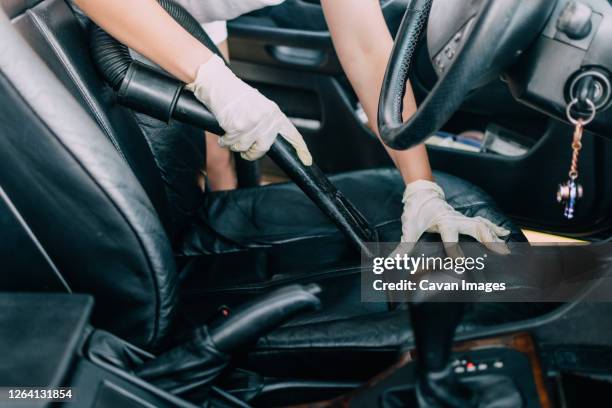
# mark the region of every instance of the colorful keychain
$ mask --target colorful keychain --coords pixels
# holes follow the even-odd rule
[[[565,204],[564,213],[565,218],[570,219],[574,218],[575,207],[577,200],[581,199],[583,195],[583,186],[577,183],[578,175],[578,164],[580,151],[582,147],[582,138],[585,126],[589,124],[595,118],[596,112],[596,108],[593,102],[587,98],[586,102],[591,110],[590,116],[585,119],[580,118],[576,120],[572,115],[572,108],[580,101],[576,98],[569,103],[566,110],[567,118],[575,127],[572,144],[572,159],[569,174],[569,180],[565,183],[560,185],[557,194],[557,202]]]

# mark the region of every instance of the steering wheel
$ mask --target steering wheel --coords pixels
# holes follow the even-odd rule
[[[391,148],[403,150],[419,144],[441,128],[459,108],[471,91],[508,68],[537,37],[554,9],[556,1],[546,0],[411,0],[398,31],[383,83],[378,111],[379,131],[384,142]],[[426,23],[428,27],[427,37],[430,56],[439,79],[424,101],[420,105],[416,113],[404,124],[402,117],[403,100],[409,75],[415,59],[417,47],[424,34]]]

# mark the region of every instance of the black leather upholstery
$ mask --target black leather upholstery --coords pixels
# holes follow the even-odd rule
[[[261,339],[256,348],[241,360],[243,364],[270,375],[289,375],[298,371],[303,375],[331,376],[338,372],[357,377],[359,370],[341,363],[359,359],[367,372],[391,362],[400,348],[412,340],[406,310],[389,310],[386,303],[360,303],[359,259],[337,230],[295,186],[287,184],[200,196],[181,189],[195,187],[193,155],[185,169],[177,159],[199,141],[159,122],[140,126],[132,113],[116,104],[113,93],[100,79],[89,57],[82,27],[63,0],[26,1],[0,0],[12,21],[0,12],[0,135],[0,184],[72,290],[95,295],[94,323],[148,349],[160,349],[177,337],[180,327],[207,321],[220,305],[237,305],[261,292],[292,282],[318,282],[322,287],[323,310],[300,317]],[[402,183],[395,170],[373,170],[336,176],[333,181],[378,228],[384,240],[399,239]],[[469,215],[481,215],[512,230],[512,240],[525,240],[519,230],[497,211],[488,197],[475,187],[449,175],[436,175],[453,206]],[[466,328],[479,323],[479,313],[488,316],[487,324],[532,315],[533,308],[513,314],[475,310],[466,320]],[[158,166],[164,153],[173,156],[169,166]]]
[[[337,361],[323,374],[333,378],[339,376],[358,377],[374,366],[382,368],[391,363],[403,345],[412,344],[409,317],[405,309],[391,311],[386,303],[361,303],[359,257],[337,230],[293,184],[283,184],[254,189],[209,194],[199,214],[199,219],[184,241],[181,272],[183,309],[194,321],[212,315],[218,305],[237,306],[254,295],[293,282],[316,282],[324,288],[322,295],[323,310],[296,318],[291,323],[261,339],[256,350],[247,356],[247,365],[271,376],[286,376],[297,367],[310,376],[321,376],[320,361]],[[390,168],[341,174],[330,178],[378,230],[382,242],[394,242],[400,239],[403,184],[398,172]],[[445,191],[449,203],[469,216],[483,216],[511,230],[510,240],[518,243],[526,240],[520,230],[498,211],[490,198],[478,188],[462,180],[444,173],[435,173],[436,179]],[[470,330],[477,327],[521,319],[545,312],[534,305],[523,307],[495,304],[479,304],[471,306],[460,330]],[[348,362],[362,360],[364,372]],[[425,240],[436,241],[438,236],[426,233]]]
[[[219,288],[252,289],[270,280],[293,279],[300,275],[310,276],[327,268],[335,270],[352,267],[359,262],[359,257],[335,227],[293,184],[280,184],[260,188],[208,194],[196,221],[185,235],[180,254],[182,279],[193,293],[210,293]],[[380,169],[340,174],[330,179],[352,202],[358,203],[359,209],[378,231],[381,242],[396,242],[400,240],[403,184],[397,171],[390,169]],[[521,232],[495,208],[489,197],[475,186],[447,174],[435,173],[436,179],[446,192],[448,200],[454,207],[470,216],[483,216],[511,230],[514,234],[508,239],[517,242],[526,240]],[[240,270],[232,271],[248,262],[249,271]],[[427,234],[423,239],[436,240],[438,236]]]
[[[0,99],[4,103],[0,112],[1,140],[0,183],[29,227],[58,267],[73,290],[95,294],[97,304],[94,323],[103,327],[111,327],[139,345],[153,346],[166,335],[176,303],[176,271],[168,237],[160,221],[165,198],[158,200],[158,211],[151,202],[164,193],[159,175],[145,141],[130,114],[112,103],[112,94],[103,87],[91,65],[83,64],[85,72],[68,71],[65,67],[75,68],[60,51],[58,37],[41,37],[42,19],[31,11],[16,17],[14,23],[54,70],[55,75],[11,26],[5,15],[0,12],[0,30],[3,41],[0,56]],[[97,124],[56,76],[75,81],[70,90],[82,90],[89,86],[98,91],[98,100],[105,109],[95,111],[118,115],[111,119],[99,117]],[[62,27],[64,34],[68,33],[62,46],[70,47],[74,39],[82,35],[77,26],[65,20],[72,15],[63,2],[42,2],[37,7],[51,7],[44,15]],[[105,123],[112,124],[115,134],[123,136],[126,147],[121,155],[110,140],[110,125],[103,131]],[[87,60],[87,50],[76,48],[81,61]],[[133,169],[148,164],[148,169],[141,172]],[[124,157],[134,151],[130,161]],[[137,177],[138,173],[142,174],[142,184]],[[147,192],[143,186],[149,185],[151,190]],[[97,105],[89,102],[92,109]]]

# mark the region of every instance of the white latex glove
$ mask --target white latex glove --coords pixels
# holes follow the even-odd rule
[[[215,116],[221,126],[227,133],[219,139],[219,145],[240,153],[245,160],[255,160],[263,156],[270,148],[279,133],[283,137],[296,149],[298,156],[303,163],[309,167],[312,163],[312,157],[300,133],[275,103],[265,97],[255,89],[243,82],[227,67],[222,59],[215,55],[198,69],[196,81],[186,86],[189,90],[193,91],[197,99],[207,106]]]
[[[469,218],[455,210],[446,202],[443,190],[434,182],[421,180],[408,184],[403,197],[404,209],[401,219],[402,223],[402,242],[415,244],[424,232],[439,233],[444,243],[457,243],[460,234],[471,236],[491,250],[501,254],[506,254],[510,253],[506,243],[499,238],[509,235],[510,231],[495,224],[489,220],[482,217]]]
[[[284,0],[176,0],[174,1],[182,6],[197,20],[201,23],[205,23],[220,20],[230,20],[239,16],[264,7],[281,4]]]

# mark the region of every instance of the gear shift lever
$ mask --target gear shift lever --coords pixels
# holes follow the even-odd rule
[[[351,407],[376,406],[383,408],[415,407],[428,408],[516,408],[533,405],[524,401],[538,401],[538,394],[531,380],[530,356],[508,344],[508,338],[490,338],[492,347],[481,349],[473,342],[463,343],[462,359],[467,361],[457,366],[452,365],[455,332],[465,313],[467,303],[456,303],[440,297],[442,293],[430,290],[411,291],[408,303],[416,348],[416,362],[403,360],[383,375],[377,378],[353,398],[349,398]],[[469,279],[469,275],[461,277],[451,272],[421,270],[418,276],[421,281],[425,280],[437,288],[464,279]],[[462,296],[454,299],[466,299]],[[444,291],[444,296],[450,296]]]
[[[459,408],[476,406],[471,391],[457,382],[450,367],[450,360],[455,330],[461,320],[465,305],[461,303],[441,303],[425,301],[411,304],[411,318],[414,330],[417,350],[417,398],[421,407],[446,407]]]

